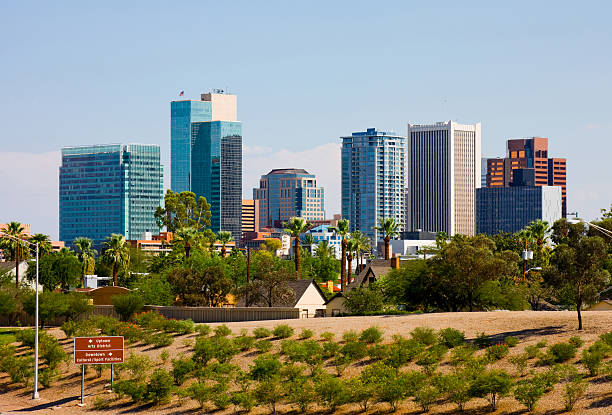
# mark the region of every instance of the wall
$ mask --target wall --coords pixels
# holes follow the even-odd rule
[[[313,284],[316,284],[316,282],[309,286],[300,299],[300,301],[294,306],[301,311],[300,316],[303,317],[310,318],[315,317],[316,310],[321,309],[325,310],[325,303],[326,299],[322,297],[320,293]],[[306,314],[303,310],[307,310],[307,316]]]

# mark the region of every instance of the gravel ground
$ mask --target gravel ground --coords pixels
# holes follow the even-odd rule
[[[508,336],[514,336],[520,339],[519,345],[511,350],[510,356],[521,353],[526,346],[545,340],[550,344],[578,335],[586,342],[586,348],[603,333],[612,330],[612,312],[583,312],[584,331],[578,332],[576,312],[500,312],[451,313],[393,316],[326,318],[295,320],[226,323],[236,335],[243,329],[250,331],[258,326],[272,328],[279,324],[287,324],[293,327],[297,335],[303,329],[312,329],[316,336],[326,331],[336,333],[336,340],[340,340],[341,334],[349,329],[359,331],[374,325],[384,330],[387,342],[395,333],[407,336],[413,328],[423,326],[439,329],[452,327],[465,332],[468,339],[472,339],[482,332],[501,341]],[[93,408],[93,401],[98,396],[113,397],[107,390],[109,379],[109,370],[105,371],[102,378],[98,378],[92,369],[86,376],[86,406],[78,406],[80,394],[80,370],[74,364],[70,363],[63,367],[62,377],[47,390],[40,389],[40,401],[31,401],[31,390],[9,384],[7,375],[0,375],[0,414],[14,413],[63,414],[97,413]],[[573,412],[577,414],[612,414],[612,382],[603,375],[589,379],[589,385],[585,397],[578,402]],[[112,402],[110,408],[99,413],[120,414],[139,412],[158,414],[180,414],[207,413],[190,400],[174,397],[171,403],[153,407],[149,405],[133,405],[126,399]],[[554,390],[542,399],[534,413],[550,415],[564,413],[562,385],[557,385]],[[173,345],[168,348],[171,358],[188,352],[195,338],[194,334],[176,337]],[[527,412],[513,398],[504,398],[499,403],[496,414],[518,414]],[[489,414],[485,400],[473,399],[466,408],[465,414]],[[147,353],[159,367],[163,366],[160,357],[161,350],[135,345],[130,350]],[[68,353],[72,354],[72,339],[65,339],[60,329],[49,329],[50,333],[58,337]],[[236,357],[234,362],[244,368],[248,368],[254,353],[246,352]],[[412,402],[405,402],[396,413],[423,413]],[[456,414],[454,405],[438,405],[430,413]],[[492,366],[515,373],[507,358]],[[388,405],[380,404],[373,406],[369,413],[388,413]],[[362,413],[357,406],[343,406],[340,413],[355,414]],[[361,369],[360,364],[350,366],[345,373],[349,376],[357,374]],[[260,414],[269,413],[267,408],[257,408],[251,413]],[[295,413],[295,409],[281,406],[281,412]],[[233,410],[213,412],[219,415],[233,413]],[[440,367],[441,371],[449,370],[448,365],[443,363]],[[581,364],[576,364],[582,371]]]

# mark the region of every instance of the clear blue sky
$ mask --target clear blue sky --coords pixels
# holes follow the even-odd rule
[[[370,127],[406,134],[406,122],[427,122],[451,119],[466,123],[483,122],[483,156],[503,156],[505,140],[512,137],[546,136],[551,156],[568,158],[568,209],[591,219],[612,202],[611,170],[612,138],[612,29],[609,20],[612,10],[610,2],[508,2],[504,4],[451,2],[273,2],[166,1],[44,2],[17,1],[0,4],[0,143],[1,168],[0,221],[16,219],[33,224],[34,230],[57,235],[57,168],[41,154],[55,154],[64,145],[116,142],[141,142],[161,144],[165,168],[169,172],[169,103],[182,88],[190,99],[213,88],[228,89],[238,95],[238,117],[244,123],[245,169],[249,167],[249,154],[267,153],[266,148],[298,155],[317,147],[339,142],[339,136]],[[339,212],[339,177],[326,173],[325,166],[272,166],[268,167],[309,167],[327,187],[327,214]],[[245,171],[246,195],[266,171]],[[26,192],[31,181],[41,189],[15,200],[15,194]]]

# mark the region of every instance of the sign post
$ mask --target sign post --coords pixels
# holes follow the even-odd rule
[[[111,364],[111,390],[112,388],[114,363],[124,363],[124,338],[121,336],[107,336],[103,337],[74,337],[74,363],[81,366],[82,381],[81,384],[81,405],[84,405],[84,390],[85,368],[86,364]]]

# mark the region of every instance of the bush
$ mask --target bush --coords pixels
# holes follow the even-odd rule
[[[133,402],[140,402],[145,400],[147,393],[147,385],[142,381],[135,379],[131,379],[127,380],[119,380],[114,383],[113,387],[113,391],[119,396],[129,396]]]
[[[298,406],[300,412],[304,413],[308,410],[312,403],[317,400],[317,395],[315,391],[313,383],[309,379],[301,378],[297,378],[288,385],[288,401]]]
[[[464,406],[470,399],[470,377],[464,373],[466,372],[456,372],[444,376],[440,379],[440,383],[444,392],[445,392],[449,401],[457,405],[459,412],[463,413]]]
[[[385,365],[398,369],[412,360],[422,353],[425,348],[423,344],[413,339],[408,340],[400,337],[396,337],[394,342],[389,347],[389,355],[385,362]]]
[[[211,331],[211,327],[206,324],[198,324],[196,327],[196,331],[202,336],[207,336]]]
[[[469,344],[456,347],[451,350],[450,364],[455,367],[465,365],[472,360],[476,349],[473,345]]]
[[[293,336],[294,332],[293,328],[287,325],[283,324],[284,325],[279,325],[273,328],[273,335],[277,338],[281,339],[285,339],[290,337]]]
[[[205,366],[211,359],[216,358],[221,363],[226,363],[238,353],[238,350],[232,341],[225,337],[216,336],[211,338],[205,337],[198,337],[195,345],[193,358],[196,364]]]
[[[102,396],[97,396],[94,400],[93,404],[93,408],[97,411],[99,411],[107,409],[110,407],[110,403],[107,399]]]
[[[345,343],[348,342],[355,342],[359,340],[359,335],[356,331],[352,330],[348,330],[350,331],[346,331],[342,334],[342,338]]]
[[[584,345],[584,340],[583,340],[578,336],[573,336],[569,338],[568,343],[569,343],[578,349]]]
[[[174,333],[181,335],[189,334],[195,332],[195,324],[191,319],[181,320],[169,319],[164,322],[163,330],[167,332]]]
[[[432,345],[436,343],[437,337],[433,329],[426,327],[418,327],[414,329],[410,332],[411,338],[427,346]]]
[[[512,386],[512,378],[508,373],[502,370],[492,370],[479,374],[474,380],[470,389],[472,396],[483,398],[486,398],[490,403],[492,411],[495,411],[497,401],[508,394]]]
[[[349,395],[344,382],[337,378],[327,374],[323,374],[315,379],[315,385],[314,385],[316,393],[322,404],[326,406],[332,412],[334,412],[338,406],[342,405],[348,401]]]
[[[170,400],[170,395],[173,389],[173,378],[165,369],[156,369],[149,379],[146,388],[146,399],[152,401],[155,403],[166,402]]]
[[[139,295],[135,293],[130,293],[128,294],[120,295],[116,295],[111,297],[111,301],[114,307],[114,309],[121,317],[122,321],[129,321],[132,316],[137,312],[141,311],[145,304],[143,298]]]
[[[322,340],[327,341],[332,341],[335,336],[334,333],[333,333],[326,331],[327,332],[323,332],[320,337],[321,337]]]
[[[66,320],[60,327],[60,328],[64,333],[66,338],[70,338],[73,337],[76,331],[78,323],[74,321],[70,320]]]
[[[340,353],[346,358],[350,361],[354,361],[359,360],[367,356],[367,347],[364,343],[358,342],[348,342],[343,345],[340,349]]]
[[[39,350],[40,356],[50,369],[55,369],[63,362],[68,360],[69,358],[68,354],[65,352],[63,348],[55,338],[49,336],[47,337],[42,337],[39,341]]]
[[[438,339],[439,343],[449,348],[453,348],[464,344],[465,340],[465,334],[458,330],[451,328],[446,328],[438,331]]]
[[[575,356],[577,352],[577,348],[573,345],[568,343],[558,343],[549,347],[548,352],[552,357],[552,360],[556,363],[563,363],[571,359]]]
[[[53,369],[49,367],[47,367],[39,372],[39,374],[38,379],[41,385],[46,389],[50,387],[52,382],[59,376],[59,371],[58,373],[57,369]]]
[[[29,385],[30,380],[33,376],[33,369],[34,359],[29,356],[18,357],[12,356],[3,360],[3,370],[8,373],[12,383],[23,383],[26,389]]]
[[[136,354],[132,352],[121,368],[129,371],[133,379],[144,379],[149,370],[152,365],[150,358],[144,354]]]
[[[428,411],[432,404],[434,404],[442,395],[441,391],[433,384],[424,384],[414,392],[414,401],[420,405],[424,412]]]
[[[234,343],[237,348],[241,351],[243,352],[253,348],[255,341],[256,340],[252,337],[248,336],[239,336],[235,338],[234,339]]]
[[[476,346],[480,349],[482,349],[486,348],[490,346],[492,342],[489,336],[487,335],[483,332],[483,333],[478,334],[475,340],[474,341],[474,345]]]
[[[542,348],[546,347],[547,343],[547,341],[546,340],[542,340],[538,342],[537,342],[535,346],[538,348]]]
[[[518,376],[523,376],[527,367],[529,356],[525,353],[513,356],[510,357],[509,361],[515,368],[517,372]]]
[[[378,327],[374,326],[366,329],[362,331],[359,340],[365,343],[370,344],[380,343],[383,339],[383,332]]]
[[[190,358],[186,357],[180,357],[177,359],[172,359],[172,369],[171,373],[173,377],[174,384],[178,386],[182,385],[189,376],[195,369],[194,361]]]
[[[146,342],[152,345],[156,348],[166,347],[172,345],[174,341],[174,339],[170,334],[162,332],[149,333],[146,337]]]
[[[491,361],[495,361],[500,360],[507,356],[509,353],[509,347],[504,344],[497,344],[491,346],[487,348],[486,353],[487,358]]]
[[[596,350],[595,351],[583,350],[581,360],[582,363],[588,371],[590,376],[596,376],[600,371],[604,357],[603,352]]]
[[[584,381],[581,377],[577,377],[566,384],[564,388],[564,394],[565,408],[567,412],[571,411],[574,407],[576,403],[585,393],[588,386],[588,383]]]
[[[260,327],[253,330],[253,336],[258,339],[266,338],[271,336],[272,334],[271,330],[268,329],[263,327]]]
[[[331,341],[326,341],[324,342],[323,343],[323,350],[322,355],[323,359],[329,359],[337,355],[340,349],[340,347],[339,343]]]
[[[516,337],[512,336],[507,336],[504,341],[507,346],[513,348],[511,347],[515,347],[518,345],[519,341]]]
[[[537,403],[546,392],[544,385],[540,382],[536,381],[533,379],[525,379],[525,380],[518,381],[514,390],[514,396],[517,401],[527,407],[528,411],[532,412],[534,410]]]
[[[232,335],[232,332],[230,328],[224,324],[217,326],[214,330],[215,336],[220,337],[226,337]]]
[[[299,336],[299,339],[303,340],[312,338],[314,336],[314,332],[312,330],[308,329],[303,329]]]
[[[373,344],[375,345],[371,345],[368,349],[368,356],[373,360],[384,360],[388,358],[389,356],[389,346],[385,345],[377,344]]]
[[[423,367],[425,373],[428,375],[434,374],[433,373],[441,361],[448,350],[445,346],[441,345],[435,345],[424,351],[416,362],[417,365]]]
[[[280,374],[282,364],[278,357],[269,355],[261,355],[254,359],[253,364],[250,369],[249,373],[251,378],[255,380],[260,381],[276,377]]]
[[[272,348],[272,342],[268,340],[262,339],[255,342],[254,346],[257,351],[261,353],[265,353],[269,352]]]
[[[254,395],[250,391],[246,391],[242,390],[244,391],[234,392],[232,395],[231,400],[233,404],[242,409],[246,413],[250,412],[256,403]]]
[[[525,352],[529,359],[533,359],[539,356],[541,352],[540,351],[536,346],[532,345],[525,347]]]
[[[608,346],[612,347],[612,331],[602,334],[599,336],[600,340],[607,344]]]

